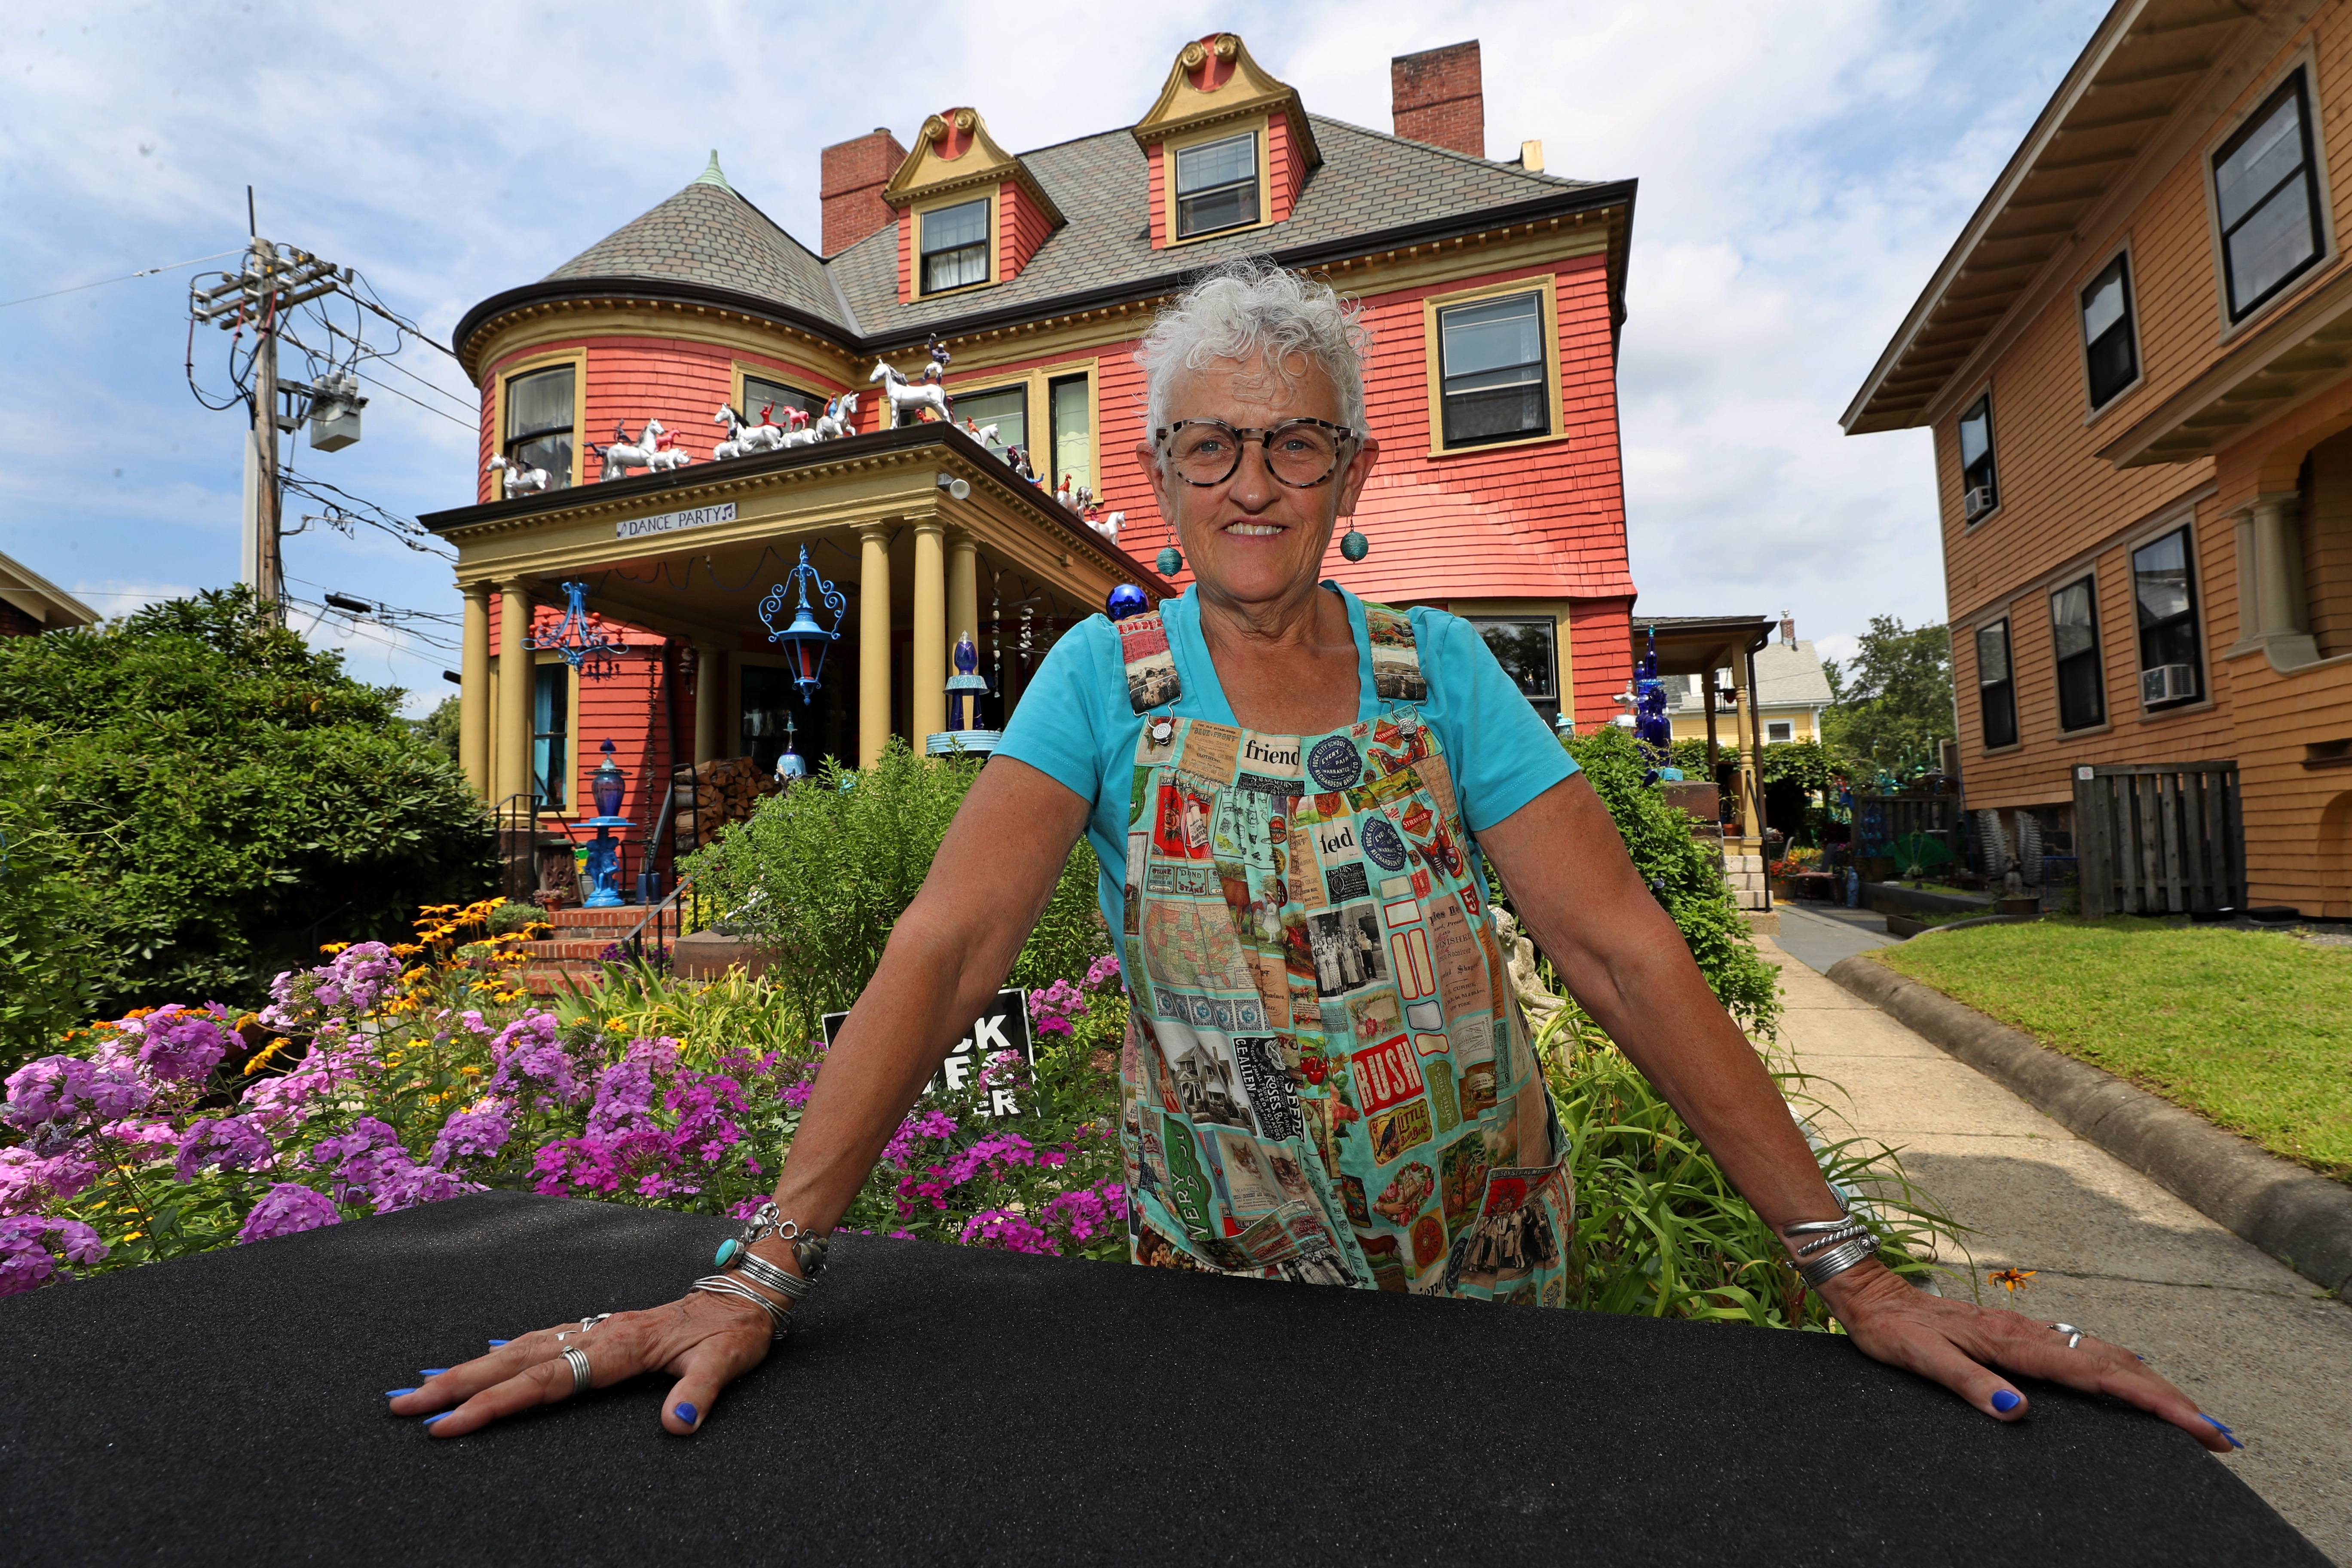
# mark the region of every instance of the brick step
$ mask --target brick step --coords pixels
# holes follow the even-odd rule
[[[605,949],[615,944],[626,931],[617,931],[608,934],[600,931],[570,939],[557,939],[522,943],[521,950],[533,964],[552,962],[579,962],[593,963],[600,960]]]
[[[564,994],[593,983],[602,973],[601,964],[586,962],[554,961],[546,963],[536,963],[520,972],[519,978],[523,990],[533,996],[545,997]]]
[[[549,921],[561,931],[589,929],[617,929],[623,935],[635,927],[647,911],[642,905],[624,905],[599,909],[565,908],[556,910],[547,917]]]

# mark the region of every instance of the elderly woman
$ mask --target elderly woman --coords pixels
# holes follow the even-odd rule
[[[1339,518],[1351,515],[1379,454],[1364,419],[1361,330],[1329,288],[1261,264],[1213,273],[1163,314],[1138,356],[1149,377],[1148,437],[1134,449],[1197,581],[1155,613],[1080,626],[1045,660],[826,1059],[772,1197],[721,1268],[668,1305],[530,1334],[393,1401],[443,1436],[652,1370],[676,1378],[662,1419],[673,1434],[694,1433],[727,1384],[761,1362],[824,1263],[824,1241],[928,1079],[1000,985],[1080,834],[1093,844],[1133,1012],[1120,1068],[1132,1257],[1141,1261],[1261,1277],[1559,1306],[1574,1200],[1569,1150],[1511,989],[1478,862],[1490,860],[1571,992],[1690,1123],[1864,1352],[1939,1382],[1992,1417],[2015,1421],[2028,1405],[2004,1371],[2121,1395],[2226,1451],[2228,1434],[2119,1345],[1913,1289],[1875,1262],[1875,1239],[1845,1214],[1753,1048],[1716,1002],[1679,936],[1633,868],[1607,810],[1469,626],[1440,611],[1371,606],[1318,574]],[[1228,910],[1273,897],[1279,934]]]

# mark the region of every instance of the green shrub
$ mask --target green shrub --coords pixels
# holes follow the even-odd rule
[[[79,849],[79,868],[47,874],[84,881],[97,897],[78,902],[71,888],[49,889],[67,933],[116,955],[113,968],[85,972],[100,981],[99,1012],[178,997],[257,1006],[272,973],[315,958],[318,943],[331,937],[404,939],[416,905],[454,901],[488,884],[493,837],[488,818],[457,769],[398,720],[399,689],[369,687],[344,674],[340,654],[316,651],[266,616],[241,588],[152,606],[104,627],[0,640],[0,753],[32,763],[0,780],[18,812],[35,809]],[[15,1005],[19,979],[0,970],[0,1011]]]
[[[537,905],[509,900],[499,905],[489,915],[488,929],[493,935],[502,936],[521,933],[528,926],[548,924],[546,911]]]
[[[85,874],[86,855],[79,841],[58,830],[47,813],[56,787],[37,758],[0,746],[0,1078],[29,1058],[55,1049],[60,1035],[83,1024],[116,984],[120,965],[116,952],[97,935],[102,896]]]
[[[918,757],[895,736],[877,764],[852,774],[829,759],[814,780],[761,801],[753,815],[684,861],[681,871],[695,878],[701,917],[742,935],[770,953],[769,972],[800,1026],[813,1033],[822,1013],[847,1008],[873,975],[893,928],[921,886],[944,836],[981,766],[975,760]],[[1012,982],[1033,989],[1081,974],[1108,946],[1097,909],[1097,859],[1082,838],[1065,865],[1051,901],[1030,934],[1013,970]]]
[[[1609,725],[1591,734],[1566,737],[1564,743],[1609,809],[1637,869],[1675,923],[1717,997],[1752,1037],[1769,1037],[1776,1032],[1780,1007],[1775,971],[1757,954],[1749,929],[1733,902],[1716,854],[1691,836],[1689,817],[1667,803],[1657,785],[1644,781],[1651,766],[1639,742],[1623,730]]]

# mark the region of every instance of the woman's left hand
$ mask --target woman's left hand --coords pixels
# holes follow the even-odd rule
[[[2177,1425],[2217,1454],[2242,1446],[2222,1425],[2200,1412],[2194,1402],[2126,1348],[2084,1334],[2080,1338],[2014,1311],[1985,1309],[1918,1290],[1874,1261],[1841,1274],[1820,1288],[1832,1312],[1859,1348],[1874,1358],[1941,1384],[1996,1419],[2013,1422],[2026,1415],[2030,1405],[2022,1392],[1993,1368],[2117,1397]]]

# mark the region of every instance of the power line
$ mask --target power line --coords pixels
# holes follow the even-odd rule
[[[88,289],[151,276],[242,253],[239,249],[142,269],[127,275],[69,287],[0,303],[0,310]]]

